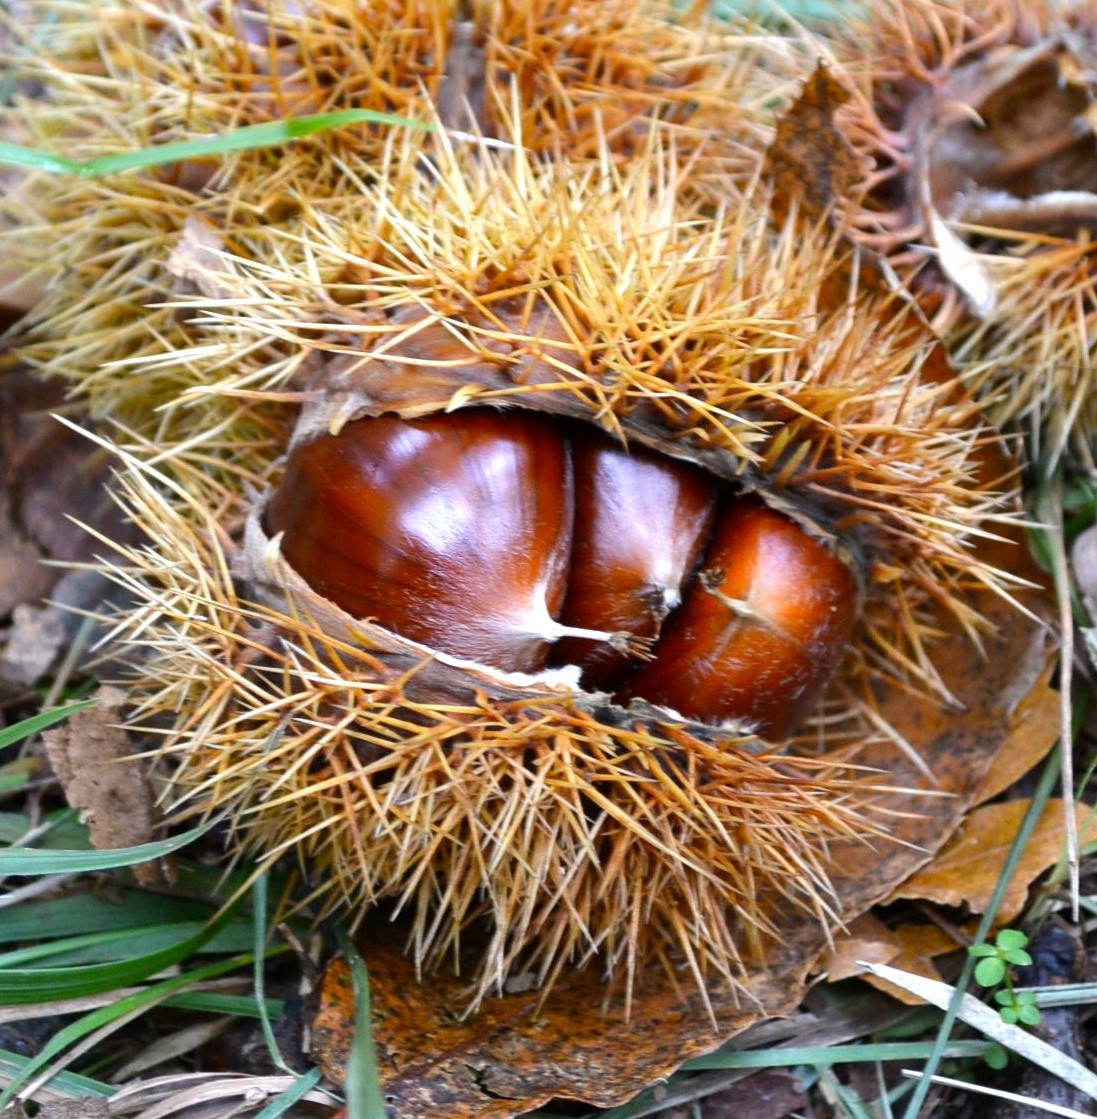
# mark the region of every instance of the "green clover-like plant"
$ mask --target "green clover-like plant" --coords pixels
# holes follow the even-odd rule
[[[1010,966],[1030,966],[1033,960],[1026,949],[1030,939],[1020,930],[1006,928],[998,932],[993,945],[985,943],[972,945],[968,950],[970,955],[979,959],[974,972],[975,982],[985,988],[994,988],[1005,982],[1008,988],[1012,989]]]
[[[993,998],[1002,1021],[1008,1024],[1035,1027],[1040,1023],[1041,1018],[1033,993],[1026,991],[1019,992],[1014,988],[1012,967],[1032,965],[1032,957],[1026,949],[1030,939],[1021,931],[1009,928],[998,931],[993,944],[981,943],[968,947],[969,954],[978,960],[974,970],[974,980],[979,986],[989,990],[996,988]],[[984,1059],[994,1068],[1004,1067],[1007,1053],[999,1046],[993,1046]]]

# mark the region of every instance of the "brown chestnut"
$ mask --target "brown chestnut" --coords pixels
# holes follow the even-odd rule
[[[698,468],[638,446],[627,449],[599,433],[578,431],[572,437],[575,487],[575,525],[568,587],[561,620],[567,625],[605,631],[623,631],[641,638],[657,639],[664,619],[681,602],[682,590],[698,560],[712,526],[719,490],[717,479]],[[565,637],[552,652],[552,663],[576,663],[582,667],[584,684],[603,689],[617,682],[628,666],[627,654],[610,643]]]
[[[622,688],[620,698],[639,697],[703,720],[742,719],[750,721],[764,737],[785,738],[812,710],[843,658],[856,618],[857,588],[850,569],[830,550],[787,517],[754,500],[744,499],[729,504],[718,518],[703,568],[691,584],[679,609],[668,618],[650,662],[639,667]]]
[[[390,416],[351,422],[337,435],[322,436],[292,451],[284,480],[273,496],[266,515],[270,533],[283,533],[281,548],[287,560],[317,591],[357,618],[372,618],[401,635],[459,657],[511,671],[534,671],[544,666],[565,591],[573,521],[570,459],[562,433],[551,421],[524,413],[480,411],[407,421]]]

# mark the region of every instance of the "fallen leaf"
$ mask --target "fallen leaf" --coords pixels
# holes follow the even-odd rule
[[[1092,98],[1086,87],[1067,78],[1068,71],[1080,77],[1081,70],[1060,43],[1043,43],[1031,48],[998,50],[957,69],[910,110],[911,142],[914,155],[910,194],[919,209],[942,272],[963,294],[975,317],[990,317],[998,300],[998,282],[991,259],[971,248],[963,226],[1071,233],[1078,226],[1091,224],[1097,211],[1097,196],[1070,187],[1091,181],[1095,167],[1092,140],[1080,126],[1079,109]]]
[[[864,914],[849,925],[844,936],[838,938],[822,961],[822,972],[831,983],[854,977],[865,979],[873,986],[911,1005],[920,1004],[921,1000],[913,995],[864,972],[863,963],[885,964],[931,979],[941,979],[940,974],[933,962],[934,958],[966,947],[938,925],[907,923],[891,928],[873,914]]]
[[[836,119],[836,112],[850,100],[851,93],[821,61],[795,101],[776,121],[774,138],[766,151],[763,169],[770,188],[769,207],[779,225],[793,218],[806,227],[842,227],[843,237],[849,232],[844,227],[845,215],[855,210],[866,185],[871,165],[854,149]],[[850,239],[850,264],[838,270],[833,278],[823,280],[824,287],[835,286],[835,302],[840,303],[851,282],[865,282],[889,288],[905,298],[883,257]]]
[[[944,220],[1006,229],[1013,228],[1065,233],[1095,220],[1097,197],[1091,190],[1097,165],[1090,111],[1097,86],[1089,69],[1058,36],[1032,45],[1002,47],[953,70],[946,80],[935,85],[925,111],[911,114],[918,124],[915,148],[923,157],[915,172],[921,195]]]
[[[66,723],[43,732],[43,739],[50,762],[61,783],[69,804],[80,811],[81,818],[89,827],[92,846],[101,850],[122,848],[147,842],[154,838],[157,815],[146,769],[141,760],[133,756],[133,745],[121,725],[125,692],[115,687],[102,687],[98,693],[96,706],[72,715]],[[149,885],[160,879],[155,864],[145,863],[133,867],[140,884]]]
[[[62,387],[35,381],[23,367],[17,365],[0,373],[0,617],[7,617],[20,603],[36,603],[46,596],[58,577],[58,572],[45,566],[43,549],[27,530],[23,522],[20,495],[20,464],[26,453],[26,448],[37,436],[28,429],[27,417],[33,412],[57,406],[63,395]]]
[[[40,550],[21,533],[17,530],[6,507],[8,503],[0,497],[0,617],[8,616],[19,604],[38,601],[46,596],[57,579],[57,571],[44,566]]]
[[[169,273],[210,299],[226,299],[236,293],[223,281],[226,268],[224,243],[220,233],[207,222],[190,214],[186,219],[178,240],[164,266]]]
[[[233,1027],[234,1019],[227,1015],[218,1015],[159,1035],[130,1057],[113,1075],[114,1083],[127,1084],[143,1073],[161,1066],[179,1063],[184,1058],[219,1038]]]
[[[973,913],[984,913],[988,907],[1010,849],[1030,804],[1028,799],[982,806],[969,815],[957,833],[930,864],[912,876],[894,891],[888,900],[916,898],[955,908],[965,908]],[[1030,884],[1043,872],[1056,864],[1063,854],[1065,802],[1052,799],[1046,807],[1023,851],[995,917],[999,924],[1008,924],[1024,910]],[[1079,804],[1075,807],[1080,840],[1084,843],[1097,839],[1097,820],[1091,807]]]
[[[0,644],[0,678],[16,684],[33,685],[51,670],[61,652],[69,646],[87,614],[96,612],[113,592],[102,573],[79,569],[66,571],[56,562],[78,564],[92,561],[102,545],[81,525],[86,524],[114,541],[134,540],[137,531],[109,496],[110,463],[105,453],[82,433],[59,422],[51,413],[64,404],[65,388],[59,381],[45,382],[17,363],[0,371],[0,618],[11,618]]]
[[[124,521],[121,511],[109,497],[110,462],[107,456],[78,431],[63,425],[51,415],[40,414],[26,417],[24,423],[31,431],[17,456],[10,462],[7,482],[18,505],[20,523],[49,559],[67,562],[90,561],[100,546],[82,525],[92,525],[109,538],[123,540],[135,538],[134,528]]]
[[[99,545],[73,518],[95,527],[110,539],[134,539],[134,530],[107,492],[111,463],[108,455],[79,431],[60,422],[52,413],[64,404],[65,386],[57,381],[44,381],[20,365],[0,373],[0,488],[7,503],[10,522],[20,530],[26,541],[46,559],[76,562],[90,561]],[[56,581],[58,573],[54,571],[51,582]]]
[[[648,1083],[669,1075],[685,1060],[711,1051],[722,1037],[737,1033],[759,1017],[759,1008],[748,1001],[722,1000],[720,1033],[713,1032],[703,1000],[687,977],[680,986],[658,972],[645,979],[641,1010],[627,1020],[619,1004],[606,1007],[607,988],[595,970],[577,971],[561,980],[545,1001],[537,991],[486,1000],[480,1012],[460,1020],[452,1012],[467,996],[461,979],[442,973],[420,982],[414,967],[401,950],[399,928],[378,921],[359,942],[370,968],[374,1036],[385,1097],[391,1113],[405,1119],[428,1117],[505,1119],[560,1097],[580,1099],[596,1106],[614,1106],[633,1096]],[[349,969],[341,958],[326,969],[312,1026],[312,1057],[330,1078],[343,1082],[353,1006]],[[798,944],[771,957],[768,967],[754,978],[752,992],[773,1015],[792,1012],[801,995],[808,965]]]
[[[0,653],[0,677],[17,684],[33,685],[46,675],[68,641],[69,634],[59,611],[53,607],[21,603],[14,608],[6,643]]]
[[[936,247],[936,259],[943,273],[965,297],[974,315],[984,318],[992,313],[997,303],[997,292],[992,274],[986,261],[981,255],[970,248],[949,226],[932,207],[928,205],[926,219],[931,241]]]
[[[799,216],[811,222],[831,219],[835,206],[850,201],[864,181],[866,166],[835,122],[835,111],[849,100],[850,92],[830,72],[824,63],[820,62],[811,78],[805,83],[799,97],[777,122],[774,139],[766,154],[765,170],[773,185],[772,208],[779,217],[787,216],[795,206]]]
[[[1019,705],[1012,720],[1009,735],[975,796],[975,803],[983,803],[1001,794],[1046,757],[1059,739],[1062,727],[1059,709],[1059,691],[1050,685],[1058,669],[1057,663],[1053,660],[1047,667],[1042,677]]]

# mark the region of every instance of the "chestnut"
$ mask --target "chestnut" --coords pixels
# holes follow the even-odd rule
[[[561,620],[567,625],[601,630],[624,631],[642,638],[656,638],[667,615],[680,604],[683,587],[692,572],[711,531],[719,490],[717,479],[698,468],[639,447],[627,449],[597,433],[578,430],[573,436],[575,495],[575,526],[568,587]],[[580,664],[585,685],[608,688],[627,668],[626,654],[606,643],[565,637],[553,651],[552,662]]]
[[[510,672],[534,672],[549,666],[578,665],[584,689],[607,691],[621,704],[638,698],[701,721],[743,720],[765,737],[785,737],[809,714],[843,658],[856,619],[857,583],[847,563],[800,525],[700,468],[641,447],[625,448],[587,424],[569,427],[549,415],[470,409],[413,420],[385,416],[351,422],[337,435],[324,435],[296,446],[266,512],[268,531],[280,535],[284,558],[314,589],[345,611],[447,654]]]
[[[510,671],[534,671],[544,666],[565,591],[573,521],[571,468],[567,445],[554,423],[526,413],[472,412],[407,421],[391,416],[354,421],[336,435],[323,436],[294,449],[283,481],[272,497],[266,516],[270,533],[282,533],[282,550],[289,564],[320,593],[357,618],[372,618],[401,635],[454,655]]]
[[[784,738],[811,712],[844,656],[856,618],[857,585],[847,564],[793,521],[756,500],[744,499],[727,505],[718,519],[703,569],[692,582],[680,607],[668,619],[650,662],[638,668],[621,690],[621,698],[639,696],[701,720],[743,718],[767,737]]]

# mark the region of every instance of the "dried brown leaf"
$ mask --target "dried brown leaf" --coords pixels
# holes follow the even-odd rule
[[[20,603],[14,609],[6,644],[0,654],[0,676],[15,683],[33,685],[45,676],[67,642],[68,632],[59,610],[54,607]]]
[[[821,222],[830,218],[835,207],[848,200],[864,181],[865,166],[835,122],[834,114],[838,108],[849,100],[850,93],[821,62],[805,84],[799,97],[777,123],[774,140],[766,154],[765,169],[773,185],[772,205],[775,213],[785,217],[793,208],[810,221]]]
[[[996,306],[998,281],[986,260],[969,247],[956,223],[1002,230],[1024,230],[1066,233],[1092,223],[1097,212],[1097,197],[1088,190],[1097,162],[1091,133],[1082,125],[1084,107],[1092,99],[1082,67],[1062,42],[1050,41],[1030,47],[1007,47],[960,67],[915,105],[910,114],[911,144],[916,154],[911,171],[911,195],[934,245],[941,270],[964,295],[975,314],[987,317]]]
[[[965,945],[934,924],[901,924],[891,929],[869,912],[852,922],[826,955],[823,970],[831,981],[858,977],[914,1006],[920,1000],[872,976],[865,976],[859,962],[882,963],[931,979],[941,979],[933,960]],[[1049,685],[1056,666],[1052,663],[1014,712],[1010,733],[975,796],[976,803],[995,797],[1045,757],[1059,738],[1058,693]],[[909,886],[934,876],[944,861],[946,876],[953,875],[953,850],[959,836],[895,894],[910,897]],[[972,813],[961,836],[974,825],[973,848],[986,839],[977,811]],[[1022,893],[1034,875],[1051,865],[1033,857],[1034,872],[1022,882],[1018,877],[1018,888]],[[1016,806],[1003,815],[1019,822],[1028,801],[1013,801]],[[998,860],[990,885],[992,891],[1002,864]],[[1054,841],[1053,830],[1045,830],[1042,837]],[[1059,855],[1059,848],[1053,848],[1051,863]],[[994,858],[993,850],[987,850],[987,858]],[[930,900],[954,902],[940,897]]]
[[[972,812],[955,835],[932,862],[897,888],[889,900],[916,898],[977,913],[986,911],[1012,844],[1031,802],[1024,799],[983,806]],[[1053,799],[1047,806],[1025,846],[996,915],[999,923],[1005,924],[1015,919],[1023,910],[1032,881],[1063,858],[1065,802]],[[1084,843],[1097,839],[1097,821],[1090,806],[1078,804],[1075,809],[1080,840]]]
[[[1057,670],[1057,664],[1052,660],[1041,678],[1017,708],[1012,721],[1009,735],[975,796],[975,803],[986,802],[1001,794],[1047,756],[1059,739],[1062,728],[1059,710],[1059,693],[1050,683]]]
[[[935,980],[942,978],[933,962],[934,958],[965,947],[946,931],[934,924],[903,924],[891,929],[873,914],[864,914],[850,924],[844,936],[837,940],[824,959],[822,969],[828,980],[834,982],[850,978],[858,978],[910,1005],[921,1005],[921,1000],[865,972],[861,962],[885,964]]]
[[[478,1117],[497,1119],[513,1116],[560,1096],[579,1098],[597,1106],[612,1106],[629,1098],[649,1082],[671,1074],[683,1061],[708,1052],[718,1043],[701,997],[687,978],[680,988],[656,973],[644,987],[642,1011],[626,1021],[619,1008],[605,1009],[606,987],[597,974],[587,969],[562,979],[543,1006],[538,991],[486,1000],[481,1012],[460,1021],[451,1010],[466,1000],[462,980],[442,974],[420,983],[413,967],[394,941],[392,925],[373,930],[362,945],[370,967],[374,1034],[385,1093],[393,1113],[407,1119],[417,1116]],[[343,1080],[353,1003],[348,970],[340,959],[325,974],[318,1013],[312,1024],[313,1056],[328,1075]],[[798,1001],[807,968],[799,944],[771,959],[769,968],[758,975],[755,993],[774,1014],[791,1011]],[[731,1036],[759,1017],[756,1006],[723,1004],[721,1026]]]
[[[0,376],[0,479],[14,525],[45,558],[66,561],[90,561],[98,545],[72,518],[94,526],[108,537],[131,540],[134,532],[106,491],[111,465],[108,456],[78,431],[62,423],[51,413],[63,406],[65,390],[57,381],[45,382],[18,365]]]
[[[766,151],[763,169],[770,186],[769,208],[780,225],[791,219],[805,226],[845,230],[845,216],[855,211],[864,192],[870,168],[867,162],[858,154],[837,122],[836,113],[850,98],[850,93],[821,60],[811,78],[805,83],[800,95],[776,122],[774,139]],[[895,288],[890,271],[877,254],[850,242],[851,261],[822,283],[823,302],[839,305],[846,299],[851,281],[884,288]]]
[[[57,572],[43,565],[43,549],[26,528],[22,513],[21,486],[22,464],[38,436],[34,423],[29,418],[35,411],[56,407],[64,394],[60,386],[35,381],[23,367],[15,365],[0,373],[0,617],[7,616],[21,603],[36,603],[46,596],[57,579]]]
[[[0,617],[7,616],[20,604],[37,601],[46,596],[57,579],[57,571],[44,566],[40,551],[15,528],[4,507],[5,503],[0,503]]]
[[[91,842],[96,849],[115,849],[144,843],[153,839],[157,816],[154,800],[144,764],[133,756],[133,746],[121,723],[125,694],[120,688],[106,687],[99,690],[97,706],[74,715],[65,723],[42,733],[50,762],[62,785],[69,804],[80,811],[81,819],[89,826]],[[141,884],[150,884],[159,878],[155,864],[145,863],[133,868]]]
[[[202,219],[191,215],[186,218],[178,240],[165,264],[166,271],[210,299],[226,299],[235,294],[221,276],[225,271],[223,238],[218,230]]]
[[[1005,228],[1061,230],[1076,223],[1081,215],[1092,220],[1097,197],[1090,190],[1097,167],[1097,151],[1088,117],[1094,90],[1093,78],[1079,58],[1057,37],[1029,46],[1009,45],[957,68],[936,90],[925,111],[918,148],[925,156],[917,171],[921,194],[944,219]]]

